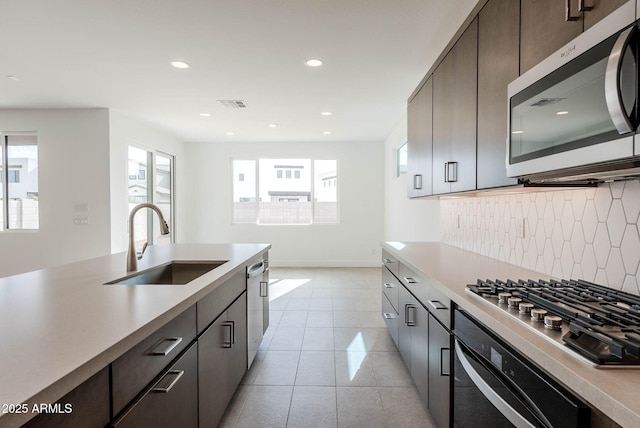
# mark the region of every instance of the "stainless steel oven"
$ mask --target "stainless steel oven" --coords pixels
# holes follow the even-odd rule
[[[555,382],[517,352],[494,335],[464,311],[456,310],[454,317],[455,335],[453,405],[453,426],[461,428],[539,427],[588,428],[590,424],[590,408]]]
[[[640,153],[638,140],[634,152],[634,137],[638,127],[638,39],[640,32],[635,17],[635,3],[629,2],[565,46],[508,85],[509,117],[507,175],[532,182],[606,178],[640,173],[640,163],[632,158]]]

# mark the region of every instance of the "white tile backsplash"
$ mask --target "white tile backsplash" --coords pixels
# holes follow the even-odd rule
[[[440,217],[443,242],[494,258],[532,269],[557,278],[577,278],[596,282],[639,295],[640,273],[638,269],[640,262],[640,181],[633,180],[601,185],[597,188],[484,196],[469,198],[440,200]],[[524,237],[521,237],[518,225],[524,220]]]

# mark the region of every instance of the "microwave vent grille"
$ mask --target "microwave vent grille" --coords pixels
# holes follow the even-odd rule
[[[542,98],[530,106],[534,107],[542,107],[555,104],[563,100],[565,100],[565,98]]]

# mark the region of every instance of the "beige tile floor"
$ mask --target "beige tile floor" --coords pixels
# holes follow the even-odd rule
[[[233,428],[294,427],[312,428],[317,427],[433,427],[433,421],[420,403],[414,386],[380,315],[380,268],[272,268],[270,274],[270,325],[257,356],[230,404],[220,426]]]

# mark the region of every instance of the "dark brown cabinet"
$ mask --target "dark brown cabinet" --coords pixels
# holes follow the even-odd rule
[[[432,114],[433,80],[431,76],[420,89],[418,93],[409,101],[407,114],[408,126],[407,153],[408,159],[408,197],[414,197],[428,196],[432,194],[432,147],[433,139],[432,130],[433,118]]]
[[[161,427],[171,427],[198,428],[198,360],[198,343],[193,343],[191,347],[172,365],[163,373],[159,380],[152,385],[132,406],[128,407],[118,420],[111,425],[116,428]]]
[[[478,20],[474,19],[450,51],[434,71],[433,78],[433,194],[442,194],[476,189],[476,134],[477,106],[477,40]]]
[[[247,317],[246,292],[243,292],[227,310],[220,315],[198,339],[198,354],[199,422],[201,427],[213,427],[217,426],[227,406],[242,378],[247,369]]]
[[[430,314],[428,322],[429,348],[428,387],[430,391],[438,391],[429,395],[429,410],[438,427],[450,427],[451,403],[450,393],[451,389],[451,360],[452,338],[451,334]]]
[[[110,420],[109,397],[109,368],[105,368],[80,385],[63,397],[51,405],[56,407],[53,413],[42,413],[24,425],[25,428],[46,428],[81,427],[93,428],[104,427]]]
[[[507,147],[506,149],[508,104],[507,95],[507,85],[519,76],[519,22],[520,8],[519,3],[512,0],[490,0],[478,15],[478,102],[477,153],[477,189],[484,189],[518,184],[517,179],[507,178],[506,167]]]
[[[585,30],[589,28],[622,5],[632,0],[521,0],[521,62],[520,73],[522,74],[562,47]],[[584,9],[580,11],[580,4],[584,5]]]

